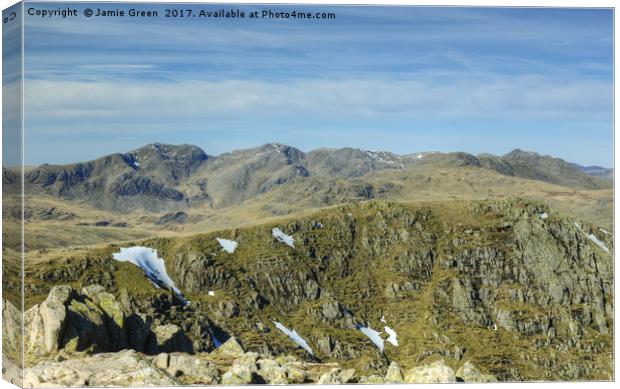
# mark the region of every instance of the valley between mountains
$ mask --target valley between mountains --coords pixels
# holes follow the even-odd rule
[[[503,156],[429,152],[406,155],[354,149],[319,149],[307,153],[276,143],[211,157],[197,146],[156,144],[82,163],[31,167],[24,172],[25,319],[24,380],[29,386],[60,385],[78,386],[279,383],[362,383],[565,380],[613,380],[613,170],[584,166],[518,149]],[[3,168],[3,303],[5,377],[18,374],[20,347],[20,170]]]

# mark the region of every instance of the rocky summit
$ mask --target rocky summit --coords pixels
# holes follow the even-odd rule
[[[66,386],[282,383],[477,382],[551,380],[611,380],[613,375],[613,239],[609,232],[593,224],[556,212],[543,203],[514,198],[504,200],[397,202],[370,201],[334,206],[243,227],[199,234],[155,238],[33,254],[25,268],[26,289],[24,381],[29,386],[55,385]],[[167,273],[190,303],[184,304],[170,291],[156,288],[140,266],[114,260],[112,255],[128,245],[153,248],[164,261]],[[15,349],[19,315],[10,298],[3,305],[4,350]],[[235,242],[234,249],[221,242]]]

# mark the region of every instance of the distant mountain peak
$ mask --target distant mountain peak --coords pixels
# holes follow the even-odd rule
[[[501,158],[508,159],[516,159],[522,157],[539,157],[542,155],[540,154],[532,151],[528,151],[517,148],[502,156],[504,157]]]
[[[176,151],[189,150],[187,149],[195,150],[199,150],[205,152],[199,147],[194,145],[188,144],[169,144],[156,142],[154,143],[147,144],[129,152],[131,153],[148,151],[149,150],[154,150],[158,151],[162,153],[168,153]]]
[[[159,143],[151,143],[122,155],[128,160],[128,164],[135,166],[136,161],[138,165],[150,162],[160,162],[163,160],[172,160],[182,162],[191,165],[197,165],[208,159],[207,154],[198,146],[186,144],[175,145]]]
[[[588,175],[601,178],[603,179],[612,180],[614,176],[614,168],[607,168],[595,165],[589,166],[582,166],[575,163],[570,164],[583,172]]]
[[[301,152],[301,151],[294,147],[289,145],[284,144],[277,142],[272,142],[263,145],[258,148],[262,151],[271,151],[282,152],[290,150],[293,150]]]
[[[408,154],[406,154],[402,157],[404,157],[416,159],[422,159],[427,156],[438,155],[442,154],[440,153],[442,152],[434,151],[428,151],[424,152],[416,152]]]

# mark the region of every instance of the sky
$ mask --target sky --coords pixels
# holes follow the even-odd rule
[[[603,9],[383,7],[233,6],[248,13],[255,9],[324,11],[336,13],[336,20],[272,20],[180,18],[144,19],[82,16],[85,5],[70,4],[78,10],[80,16],[63,19],[25,16],[25,163],[30,165],[84,161],[115,152],[125,152],[151,142],[196,144],[211,155],[272,142],[288,144],[305,151],[321,147],[353,147],[404,154],[423,151],[456,151],[502,154],[516,148],[548,154],[585,165],[613,166],[612,11]],[[101,4],[103,9],[152,9],[164,14],[165,5]],[[59,4],[30,3],[35,9],[58,8]],[[185,8],[212,10],[231,7],[194,5]]]

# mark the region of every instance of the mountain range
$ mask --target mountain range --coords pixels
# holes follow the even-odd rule
[[[428,152],[400,155],[383,151],[369,151],[352,148],[322,148],[305,153],[293,147],[277,143],[211,156],[196,146],[153,143],[129,152],[112,154],[91,161],[62,165],[41,165],[25,172],[25,193],[32,195],[46,195],[84,204],[103,210],[119,212],[138,210],[157,212],[188,209],[197,206],[207,206],[213,209],[225,208],[256,198],[277,188],[318,186],[323,195],[346,192],[349,198],[367,197],[378,192],[385,193],[397,189],[393,184],[376,187],[370,176],[381,173],[414,172],[455,168],[481,169],[504,176],[534,180],[577,189],[606,189],[612,187],[613,170],[593,166],[585,167],[553,157],[516,149],[502,156],[487,154],[474,155],[461,152],[450,153]],[[3,183],[6,187],[5,193],[18,193],[16,172],[3,167]]]

